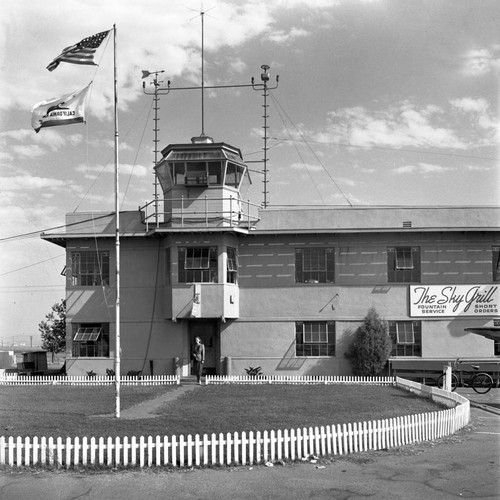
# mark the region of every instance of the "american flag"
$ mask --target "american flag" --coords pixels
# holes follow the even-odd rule
[[[50,72],[57,68],[60,62],[66,62],[75,64],[90,65],[95,65],[94,56],[96,50],[101,44],[108,34],[110,30],[107,30],[86,38],[74,45],[65,48],[60,55],[55,58],[47,67]]]

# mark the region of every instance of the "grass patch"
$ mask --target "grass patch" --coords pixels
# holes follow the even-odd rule
[[[114,388],[109,386],[96,387],[62,386],[0,386],[0,398],[2,405],[0,412],[0,435],[9,436],[97,437],[120,436],[200,434],[225,432],[287,429],[384,419],[397,416],[431,412],[442,408],[436,404],[395,387],[377,386],[348,386],[229,385],[225,386],[205,386],[189,392],[162,406],[157,412],[158,418],[131,420],[92,416],[107,414],[114,415],[115,407]],[[153,399],[175,389],[175,386],[122,386],[121,391],[121,408],[125,409],[146,400]]]

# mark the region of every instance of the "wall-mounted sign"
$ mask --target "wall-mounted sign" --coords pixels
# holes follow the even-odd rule
[[[500,286],[496,285],[433,285],[429,286],[421,285],[416,286],[410,286],[410,317],[417,317],[484,316],[498,315],[500,311]]]

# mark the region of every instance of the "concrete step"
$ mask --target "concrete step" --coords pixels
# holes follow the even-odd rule
[[[180,384],[181,385],[197,385],[197,380],[196,376],[187,376],[185,377],[181,377]],[[204,384],[204,377],[202,377],[202,384]]]

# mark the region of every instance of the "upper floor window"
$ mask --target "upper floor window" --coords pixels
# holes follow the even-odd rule
[[[295,250],[295,261],[296,283],[333,283],[335,278],[335,272],[334,268],[335,262],[333,248],[299,248]]]
[[[296,336],[296,356],[300,357],[313,356],[335,356],[335,322],[330,322],[315,321],[311,322],[296,322],[295,326]]]
[[[421,321],[388,321],[389,333],[391,337],[393,345],[392,349],[391,356],[421,356],[422,347],[421,344]]]
[[[420,247],[391,247],[387,249],[388,269],[388,282],[393,283],[404,282],[402,283],[416,282],[420,282]]]
[[[232,247],[227,247],[227,283],[237,283],[238,265],[236,249]]]
[[[497,246],[492,248],[492,264],[493,278],[493,282],[500,282],[500,247]]]
[[[109,357],[109,323],[83,323],[81,324],[73,324],[73,332],[72,353],[73,357]]]
[[[494,355],[496,356],[500,356],[500,340],[494,340]]]
[[[73,286],[94,286],[109,285],[109,251],[78,251],[71,254],[72,260],[72,272],[71,277]]]
[[[184,248],[179,248],[178,255],[179,283],[188,283],[199,282],[216,283],[218,279],[217,252],[217,248],[213,247],[188,247]]]

